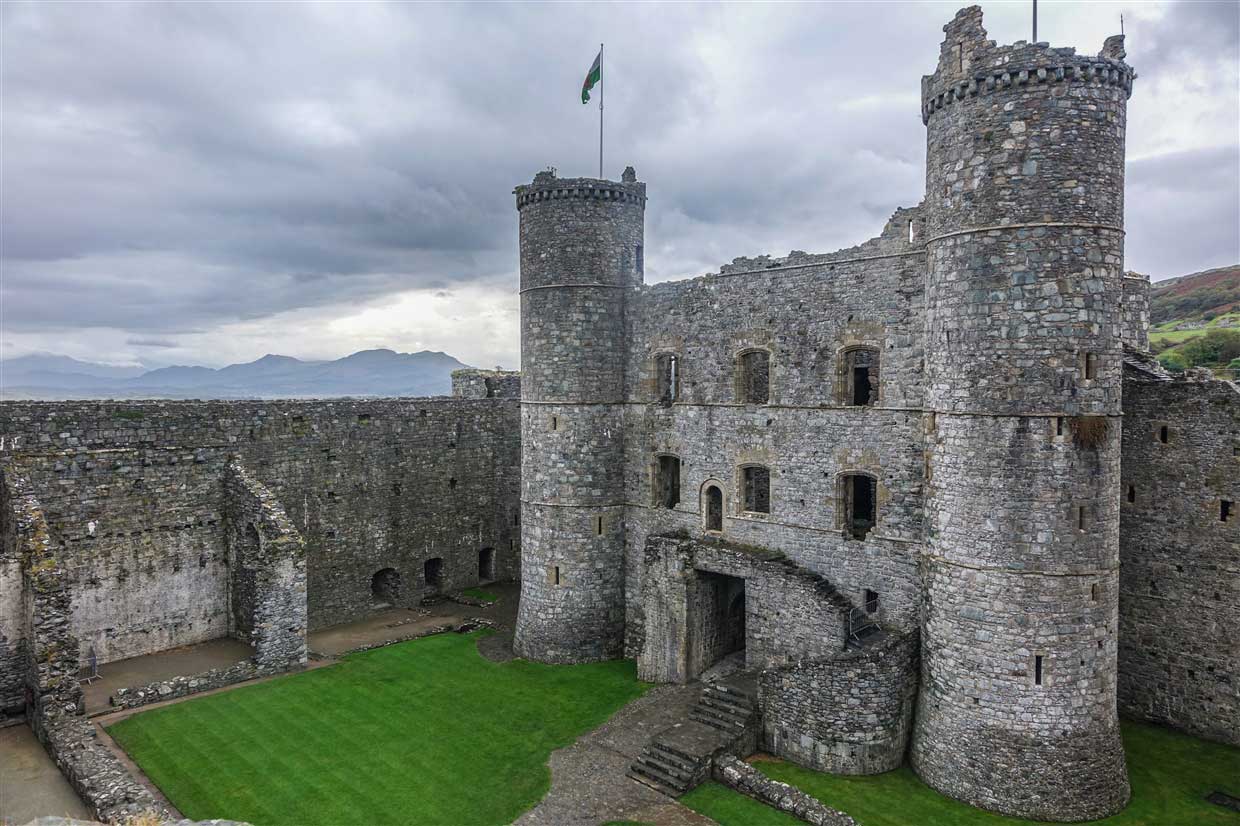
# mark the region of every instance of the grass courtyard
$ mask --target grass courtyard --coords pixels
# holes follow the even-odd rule
[[[1207,742],[1151,725],[1124,722],[1123,734],[1132,788],[1132,801],[1120,815],[1093,822],[1107,826],[1238,826],[1240,814],[1204,801],[1204,796],[1217,789],[1240,797],[1240,749]],[[777,759],[754,763],[764,773],[813,795],[825,804],[848,813],[863,826],[1037,826],[1038,822],[1011,818],[978,810],[943,796],[923,784],[907,766],[885,774],[865,777],[845,777],[814,772]],[[723,786],[710,782],[687,794],[681,802],[727,826],[791,826],[801,821],[769,808]]]
[[[229,818],[261,825],[448,824],[455,826],[508,823],[543,798],[550,786],[549,754],[606,721],[614,712],[646,691],[630,661],[554,667],[519,660],[494,664],[476,653],[476,635],[443,634],[347,656],[339,664],[144,712],[116,723],[107,730],[184,815],[192,819]]]

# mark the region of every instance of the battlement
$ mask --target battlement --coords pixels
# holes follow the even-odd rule
[[[944,26],[945,36],[936,72],[922,78],[922,121],[926,124],[933,113],[959,100],[1033,85],[1066,83],[1119,87],[1130,97],[1136,74],[1124,61],[1123,34],[1108,37],[1099,55],[1078,55],[1073,47],[1052,47],[1046,42],[1030,43],[1023,41],[999,47],[994,41],[987,39],[980,7],[971,6],[958,12],[955,18]]]
[[[514,191],[518,211],[528,204],[551,200],[582,199],[629,203],[644,206],[647,201],[645,183],[637,182],[632,167],[627,167],[621,182],[592,178],[558,178],[552,170],[538,173],[531,184],[517,186]]]

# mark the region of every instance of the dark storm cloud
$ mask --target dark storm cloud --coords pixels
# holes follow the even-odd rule
[[[925,135],[918,117],[918,79],[935,64],[942,30],[957,4],[688,5],[614,4],[6,4],[0,6],[3,27],[2,214],[4,331],[33,337],[107,328],[133,349],[175,343],[175,336],[304,308],[352,308],[408,289],[511,285],[515,268],[515,217],[510,188],[550,164],[566,175],[596,175],[597,110],[577,102],[578,84],[601,39],[606,39],[607,175],[632,162],[649,185],[648,278],[696,276],[738,255],[839,248],[875,235],[894,208],[921,200]],[[1235,78],[1204,93],[1218,67],[1237,63],[1235,4],[1184,3],[1129,21],[1129,56],[1142,73],[1130,121],[1129,266],[1167,276],[1235,258],[1234,232],[1236,130],[1194,143],[1166,129],[1167,106],[1213,94],[1224,117],[1235,110]],[[1111,8],[1048,5],[1043,21],[1055,42],[1094,52],[1113,29]],[[991,35],[1004,43],[1025,36],[1025,9],[1001,4],[987,10]],[[1200,135],[1218,133],[1217,112],[1201,106],[1183,116]],[[1161,124],[1156,138],[1141,146],[1142,122]]]

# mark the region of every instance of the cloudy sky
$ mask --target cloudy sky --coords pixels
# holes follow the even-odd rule
[[[935,66],[943,25],[961,3],[681,4],[37,3],[0,6],[0,233],[0,340],[5,358],[44,350],[110,363],[221,365],[274,353],[330,359],[367,347],[443,350],[478,365],[517,367],[516,216],[510,189],[552,164],[564,175],[596,175],[597,110],[579,103],[580,82],[601,41],[606,41],[607,176],[632,163],[648,185],[647,280],[692,277],[740,255],[834,250],[874,236],[893,209],[922,199],[925,133],[918,114],[919,77]],[[1127,267],[1161,278],[1240,261],[1240,3],[1040,3],[1040,38],[1095,54],[1124,14],[1129,60],[1141,75],[1128,110]],[[985,4],[987,29],[1001,43],[1029,37],[1029,2]]]

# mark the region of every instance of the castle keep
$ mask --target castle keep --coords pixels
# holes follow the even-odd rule
[[[514,191],[519,219],[523,373],[458,372],[452,398],[268,402],[0,403],[0,707],[29,717],[51,750],[70,753],[81,726],[78,670],[90,655],[102,663],[229,635],[254,649],[247,677],[304,663],[306,631],[499,578],[522,581],[514,653],[551,664],[634,657],[644,680],[688,683],[730,662],[753,678],[758,747],[814,769],[858,775],[891,770],[907,761],[927,784],[967,803],[1014,816],[1072,822],[1119,812],[1130,796],[1118,715],[1161,722],[1222,743],[1240,744],[1240,389],[1204,375],[1171,378],[1148,355],[1148,281],[1123,273],[1125,114],[1135,75],[1116,36],[1095,56],[1041,43],[996,46],[972,6],[946,25],[939,63],[921,85],[927,152],[925,201],[895,211],[878,237],[839,252],[738,259],[703,278],[643,284],[645,186],[630,167],[618,182],[541,173]]]

